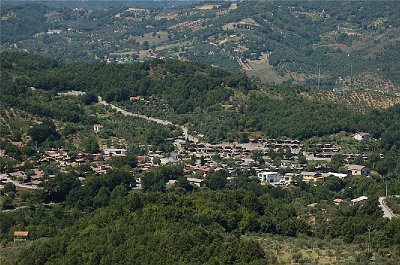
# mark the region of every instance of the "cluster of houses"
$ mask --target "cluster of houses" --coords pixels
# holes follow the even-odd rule
[[[345,178],[352,175],[369,176],[369,170],[366,166],[350,164],[346,165],[348,171],[343,173],[319,171],[311,172],[305,171],[305,165],[300,163],[297,158],[304,146],[299,140],[252,139],[247,143],[229,143],[213,144],[191,141],[180,136],[166,139],[176,145],[176,152],[165,154],[160,151],[148,151],[145,155],[137,156],[137,169],[144,171],[160,165],[184,163],[184,171],[193,185],[201,187],[204,185],[204,179],[210,170],[218,171],[223,170],[229,173],[232,179],[240,172],[246,171],[255,177],[259,178],[262,184],[281,185],[289,185],[295,176],[301,176],[303,181],[315,183],[322,182],[331,177]],[[122,157],[127,155],[127,148],[103,148],[102,152],[97,154],[88,154],[80,153],[71,158],[64,149],[45,151],[38,163],[37,167],[32,170],[29,176],[23,171],[19,171],[3,174],[0,180],[0,185],[11,182],[21,189],[37,189],[43,180],[43,171],[39,170],[39,165],[43,163],[56,162],[62,172],[67,172],[68,168],[90,163],[91,171],[97,175],[104,174],[113,167],[106,161],[114,157]],[[331,154],[339,153],[339,147],[325,143],[314,144],[321,153],[311,157],[307,152],[303,152],[307,160],[316,160],[322,156],[329,161]],[[271,149],[276,151],[285,149],[290,151],[291,156],[281,160],[277,163],[268,156]],[[93,130],[98,133],[102,132],[103,128],[102,124],[93,124]],[[260,153],[264,163],[255,160],[254,152]],[[351,163],[356,156],[348,155],[346,160]],[[141,100],[140,97],[132,97],[131,100]],[[366,134],[360,134],[363,138]]]

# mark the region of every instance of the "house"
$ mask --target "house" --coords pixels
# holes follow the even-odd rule
[[[290,160],[281,160],[280,167],[283,168],[287,168],[291,166],[292,165],[292,161]]]
[[[141,100],[141,97],[139,96],[130,96],[129,100],[132,101],[137,101]]]
[[[27,231],[15,231],[14,234],[14,242],[19,241],[26,241],[28,238],[29,232]]]
[[[369,139],[369,134],[367,133],[359,132],[361,133],[356,133],[354,136],[355,139],[359,141],[368,141]]]
[[[204,179],[192,178],[188,177],[190,178],[187,178],[187,179],[191,185],[199,187],[204,187]]]
[[[348,173],[349,175],[368,176],[370,172],[369,168],[365,166],[359,165],[346,165],[348,169]]]
[[[293,173],[285,173],[285,176],[284,174],[283,178],[286,184],[287,182],[288,184],[292,182],[295,176],[295,174]]]
[[[322,173],[318,172],[308,172],[304,171],[300,173],[300,174],[305,182],[310,182],[308,181],[317,182],[322,182],[324,181],[324,177],[323,177]]]
[[[261,182],[261,183],[268,184],[276,184],[280,183],[281,179],[281,177],[278,172],[261,172],[257,175]]]
[[[122,149],[111,148],[107,149],[104,149],[104,154],[110,156],[126,156],[127,150],[128,149]]]
[[[99,124],[95,124],[94,123],[93,128],[96,133],[99,133],[103,131],[103,126]]]
[[[343,202],[344,200],[340,198],[337,198],[332,201],[337,205]]]

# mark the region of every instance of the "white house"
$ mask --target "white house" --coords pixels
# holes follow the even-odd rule
[[[96,133],[102,132],[103,130],[103,126],[99,124],[95,124],[94,123],[93,128]]]
[[[117,149],[111,148],[109,149],[104,149],[104,153],[105,155],[114,156],[126,156],[127,150],[128,149]]]
[[[359,141],[368,141],[369,139],[369,134],[367,133],[359,132],[361,133],[356,133],[354,136],[355,139]]]
[[[258,178],[260,179],[261,183],[276,184],[280,183],[281,179],[281,177],[278,172],[262,172],[258,173]]]

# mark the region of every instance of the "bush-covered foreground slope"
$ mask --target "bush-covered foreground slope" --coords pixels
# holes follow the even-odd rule
[[[312,225],[301,216],[299,210],[294,208],[296,203],[288,192],[283,192],[280,196],[274,191],[265,191],[259,197],[252,192],[241,190],[223,190],[219,191],[204,191],[188,194],[166,193],[168,194],[134,192],[123,198],[117,199],[109,206],[86,215],[64,230],[60,230],[54,238],[38,240],[20,256],[19,264],[230,264],[267,264],[277,260],[269,251],[265,252],[257,242],[241,235],[251,233],[269,233],[285,235],[293,237],[300,236],[335,237],[340,236],[349,242],[362,242],[367,239],[367,227],[372,226],[376,228],[374,239],[375,248],[387,246],[387,251],[395,251],[399,246],[398,220],[385,221],[381,218],[379,209],[373,200],[361,206],[347,206],[337,212],[336,216],[329,210],[330,221],[318,220],[316,225]]]

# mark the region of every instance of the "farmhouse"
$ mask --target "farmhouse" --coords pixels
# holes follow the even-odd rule
[[[369,168],[361,165],[347,165],[348,170],[348,174],[350,175],[367,176],[368,176],[370,171]]]

